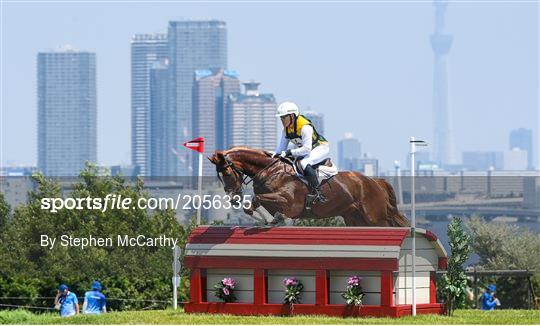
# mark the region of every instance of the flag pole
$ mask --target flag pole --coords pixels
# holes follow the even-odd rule
[[[203,157],[203,153],[199,153],[199,157],[198,174],[198,193],[200,201],[200,205],[197,211],[197,225],[201,225],[201,220],[202,200],[202,177]]]
[[[202,178],[203,164],[204,142],[204,137],[199,137],[184,143],[183,145],[188,148],[198,152],[199,153],[198,180],[198,186],[199,206],[197,209],[197,213],[196,222],[197,226],[201,224],[201,213],[203,200],[202,197]]]

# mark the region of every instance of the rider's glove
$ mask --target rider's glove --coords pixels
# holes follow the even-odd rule
[[[282,151],[280,156],[283,157],[283,158],[292,156],[292,153],[290,149],[285,150],[287,151]]]

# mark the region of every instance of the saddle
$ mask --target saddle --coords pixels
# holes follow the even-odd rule
[[[330,158],[328,158],[314,165],[312,165],[313,168],[317,170],[319,167],[319,166],[332,167],[333,165],[333,164]],[[294,162],[296,170],[301,173],[303,174],[304,172],[300,163],[300,160],[295,160]]]
[[[330,158],[328,158],[312,166],[317,171],[317,175],[320,183],[322,184],[323,181],[328,180],[334,176],[338,174],[338,170],[334,163],[332,162]],[[302,182],[309,186],[308,182],[304,176],[304,172],[300,163],[300,159],[292,159],[287,157],[280,159],[290,165],[294,168],[296,174]],[[269,157],[273,155],[273,153],[268,153]]]

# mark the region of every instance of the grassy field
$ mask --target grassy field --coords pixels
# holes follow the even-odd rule
[[[116,312],[98,316],[83,315],[67,318],[62,318],[52,313],[36,314],[23,310],[14,311],[0,311],[0,324],[540,324],[540,311],[516,310],[506,310],[487,312],[475,310],[458,310],[453,317],[430,315],[420,315],[415,318],[409,317],[403,317],[398,319],[388,318],[334,318],[318,316],[270,317],[255,316],[249,317],[222,315],[186,314],[181,310],[177,311],[169,310]]]

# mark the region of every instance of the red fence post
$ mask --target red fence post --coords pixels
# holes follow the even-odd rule
[[[436,303],[437,296],[436,285],[436,273],[435,271],[431,271],[430,274],[430,293],[429,302],[432,303]]]
[[[393,278],[392,271],[388,271],[384,270],[382,271],[381,272],[381,306],[392,306],[394,305],[393,300]]]
[[[201,269],[197,268],[191,270],[190,275],[190,303],[201,303],[202,301],[202,288],[203,290],[201,275]]]
[[[254,304],[266,304],[267,302],[267,285],[266,270],[262,269],[255,269],[254,272]]]
[[[329,274],[327,270],[316,270],[316,304],[324,306],[328,304],[329,292]]]

